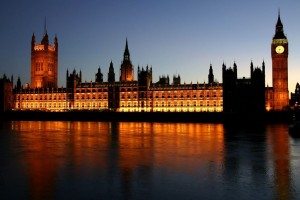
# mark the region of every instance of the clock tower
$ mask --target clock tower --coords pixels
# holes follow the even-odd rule
[[[273,110],[277,111],[281,111],[285,107],[289,105],[288,79],[288,41],[284,33],[283,29],[283,25],[280,18],[280,14],[279,13],[276,27],[275,34],[273,38],[271,46],[272,64],[273,91]]]

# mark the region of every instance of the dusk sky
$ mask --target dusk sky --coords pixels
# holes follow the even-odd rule
[[[134,66],[134,75],[137,80],[137,67],[153,66],[153,82],[157,82],[160,75],[169,75],[171,79],[176,74],[180,74],[182,83],[207,82],[207,78],[210,64],[212,64],[215,78],[222,83],[222,65],[223,61],[229,68],[235,61],[238,68],[238,78],[250,77],[250,65],[251,59],[255,67],[260,67],[264,59],[266,66],[266,85],[272,86],[271,40],[274,35],[279,9],[285,33],[289,42],[289,92],[294,92],[296,83],[300,81],[300,0],[294,0],[213,0],[209,1],[195,0],[163,0],[159,1],[129,0],[81,0],[2,0],[0,4],[0,44],[0,75],[14,75],[15,81],[19,75],[23,84],[30,83],[30,51],[31,37],[34,32],[38,44],[41,40],[44,32],[44,18],[46,17],[47,31],[52,45],[56,33],[58,38],[59,50],[59,57],[58,86],[65,86],[66,76],[66,70],[82,70],[83,81],[94,81],[96,71],[100,65],[106,82],[110,60],[114,65],[117,80],[119,80],[119,72],[127,37],[132,62]]]

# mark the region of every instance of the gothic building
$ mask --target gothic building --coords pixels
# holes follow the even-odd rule
[[[53,45],[50,45],[49,42],[47,31],[45,29],[45,32],[40,44],[36,44],[36,38],[34,34],[32,35],[31,48],[31,88],[55,88],[57,87],[58,67],[58,41],[56,36],[55,36]]]
[[[130,59],[130,54],[129,52],[127,38],[126,41],[125,49],[123,57],[123,61],[121,65],[120,72],[120,82],[129,82],[134,80],[134,77],[133,66]]]
[[[272,65],[273,87],[265,87],[265,63],[263,62],[261,67],[254,68],[252,60],[250,64],[250,78],[237,78],[237,64],[235,62],[232,68],[228,68],[223,63],[222,70],[223,85],[214,80],[213,68],[210,64],[207,83],[181,83],[181,78],[178,74],[173,76],[173,81],[169,76],[162,75],[157,82],[153,82],[152,67],[137,66],[136,79],[134,77],[134,68],[130,56],[127,38],[120,70],[120,77],[116,79],[114,66],[112,60],[109,65],[109,71],[105,80],[99,66],[95,74],[95,81],[82,82],[82,71],[66,71],[66,88],[57,88],[58,58],[58,41],[55,35],[54,45],[50,45],[46,29],[40,44],[36,45],[36,37],[33,33],[31,44],[31,83],[23,88],[19,77],[15,87],[13,89],[13,81],[3,77],[0,82],[1,96],[1,110],[33,110],[54,111],[87,110],[126,112],[245,112],[262,112],[271,110],[280,111],[289,105],[288,82],[288,42],[283,30],[283,26],[279,14],[271,47]],[[298,92],[296,87],[295,100]]]
[[[2,112],[10,110],[14,108],[13,99],[14,101],[13,92],[13,78],[12,76],[10,80],[6,75],[3,75],[2,79],[1,77],[0,80],[0,112]]]
[[[208,84],[204,83],[188,84],[181,84],[181,80],[179,75],[173,77],[173,83],[170,83],[169,76],[164,76],[160,77],[158,82],[153,83],[152,78],[152,67],[142,67],[138,66],[137,75],[137,80],[134,80],[134,71],[129,51],[127,38],[122,63],[120,67],[120,79],[116,82],[113,63],[110,63],[107,81],[104,81],[100,66],[95,76],[95,82],[82,82],[82,71],[78,73],[75,69],[70,73],[67,69],[66,76],[66,88],[57,88],[57,79],[51,79],[53,74],[49,73],[51,78],[43,78],[39,79],[34,75],[32,81],[33,86],[23,88],[21,86],[14,88],[14,108],[17,110],[33,110],[56,111],[79,110],[93,110],[106,111],[129,112],[221,112],[223,109],[222,84],[214,82],[212,66],[210,66],[208,79]],[[47,48],[45,46],[47,40],[43,38],[41,51]],[[53,48],[57,51],[57,38]],[[45,77],[47,73],[41,73]]]
[[[266,88],[266,106],[267,110],[281,111],[289,106],[289,102],[288,79],[288,53],[289,51],[288,46],[288,42],[287,38],[284,33],[283,26],[280,17],[279,13],[275,29],[275,34],[272,40],[271,48],[272,64],[272,74],[273,88]]]
[[[265,111],[265,63],[263,62],[261,68],[254,68],[251,60],[250,69],[250,78],[237,78],[237,66],[235,62],[232,68],[227,69],[225,64],[223,63],[222,71],[223,85],[223,112],[244,112],[251,113],[255,112],[256,113]]]
[[[297,82],[295,89],[295,92],[293,93],[291,92],[290,106],[294,107],[294,109],[299,110],[300,108],[300,84]]]

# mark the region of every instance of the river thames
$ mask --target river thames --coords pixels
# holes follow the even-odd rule
[[[257,127],[250,125],[235,127],[227,127],[222,124],[194,123],[108,122],[30,121],[0,121],[0,199],[7,199],[300,199],[300,139],[292,138],[288,133],[288,125],[284,124],[268,125]]]

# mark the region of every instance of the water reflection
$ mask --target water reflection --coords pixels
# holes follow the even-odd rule
[[[289,138],[287,133],[288,131],[287,127],[283,125],[278,125],[275,130],[274,127],[269,127],[267,130],[267,140],[269,149],[268,150],[269,154],[268,155],[272,161],[269,166],[273,173],[273,178],[274,184],[276,188],[276,197],[279,199],[292,199],[293,195],[292,186],[292,182],[290,162],[291,157],[289,147]]]
[[[16,121],[10,123],[0,136],[0,146],[5,145],[4,152],[11,155],[9,163],[23,163],[23,170],[17,169],[12,173],[20,174],[26,192],[23,196],[19,193],[19,197],[34,199],[82,199],[86,198],[123,199],[179,199],[212,198],[251,199],[255,198],[266,199],[288,199],[299,198],[299,194],[292,177],[290,161],[291,155],[289,148],[290,142],[287,133],[287,127],[278,125],[256,128],[234,129],[218,124],[172,123],[141,123],[85,122],[28,122]],[[4,142],[3,137],[10,138],[10,143]],[[3,194],[17,197],[7,191]],[[1,170],[8,168],[8,164],[2,166]],[[10,187],[16,183],[11,182],[7,187]],[[3,177],[11,178],[10,174]]]

